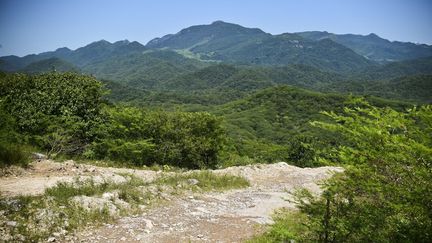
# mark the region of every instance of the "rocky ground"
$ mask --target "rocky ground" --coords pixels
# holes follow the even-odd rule
[[[67,235],[59,241],[72,242],[241,242],[264,230],[266,224],[272,223],[271,216],[274,210],[281,208],[294,208],[290,193],[299,188],[306,188],[316,193],[320,193],[319,182],[329,177],[334,172],[339,172],[343,170],[337,167],[299,168],[282,162],[277,164],[267,165],[257,165],[234,167],[212,171],[218,174],[229,174],[243,176],[250,182],[251,186],[247,188],[229,191],[200,194],[191,192],[180,196],[170,196],[162,203],[146,210],[140,214],[118,219],[115,223],[105,224],[99,227],[89,227],[82,231]],[[108,178],[121,181],[122,173],[133,174],[148,181],[153,180],[161,172],[112,168],[104,168],[86,165],[79,165],[70,160],[65,163],[57,163],[50,161],[42,161],[33,165],[33,169],[19,173],[14,176],[0,177],[0,191],[2,195],[13,196],[21,194],[37,194],[42,192],[45,188],[53,185],[59,181],[71,181],[74,176]]]

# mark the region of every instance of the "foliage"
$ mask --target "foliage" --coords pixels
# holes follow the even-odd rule
[[[273,217],[274,223],[267,232],[261,235],[255,237],[247,241],[249,243],[259,243],[280,242],[301,241],[304,233],[308,230],[304,223],[307,219],[306,215],[302,213],[297,211],[283,210],[278,210]]]
[[[225,126],[232,145],[229,149],[241,157],[245,156],[261,162],[285,161],[301,167],[323,165],[314,158],[322,155],[322,150],[327,147],[336,146],[345,142],[337,132],[327,131],[311,126],[309,122],[315,120],[332,122],[319,111],[342,111],[344,106],[348,105],[349,96],[313,92],[288,86],[279,86],[263,90],[243,99],[232,102],[216,108],[212,113],[225,117]],[[371,98],[371,102],[378,106],[390,106],[400,109],[406,104]]]
[[[398,112],[390,108],[376,108],[363,101],[356,100],[356,108],[345,108],[342,116],[332,112],[325,112],[337,123],[315,122],[314,125],[330,130],[338,130],[349,141],[349,145],[341,146],[336,151],[336,158],[338,163],[346,165],[346,171],[326,183],[324,193],[317,199],[307,192],[299,192],[298,197],[300,210],[308,216],[305,222],[308,228],[308,233],[302,240],[307,241],[330,242],[430,242],[432,238],[432,208],[430,203],[432,199],[431,183],[432,141],[431,137],[432,121],[432,106],[425,106],[411,109],[408,113]]]
[[[175,187],[179,185],[183,185],[181,187],[185,189],[190,189],[194,191],[219,191],[233,189],[243,188],[249,186],[249,182],[245,179],[241,177],[229,175],[228,174],[218,175],[210,171],[202,171],[196,172],[197,171],[190,173],[176,174],[173,176],[167,176],[159,178],[154,182],[157,184],[167,185]],[[192,179],[198,180],[196,185],[192,185],[187,181]]]
[[[33,62],[20,71],[27,73],[42,73],[55,71],[58,72],[78,72],[79,70],[72,64],[62,60],[63,59],[55,58],[48,58],[50,59],[46,59],[39,61]]]
[[[385,63],[388,62],[406,60],[432,56],[432,48],[427,45],[421,45],[413,43],[394,41],[392,42],[382,38],[373,33],[368,35],[342,34],[342,35],[325,32],[315,31],[309,31],[305,32],[295,33],[305,38],[317,41],[327,38],[345,46],[355,51],[355,52],[372,60]]]
[[[223,131],[220,126],[220,121],[214,116],[207,113],[196,113],[174,112],[152,111],[130,107],[119,107],[107,109],[108,120],[104,123],[99,125],[97,132],[97,139],[91,147],[97,157],[129,162],[139,165],[166,164],[178,167],[197,168],[215,167],[218,162],[218,154],[223,144]]]
[[[16,131],[17,129],[16,124],[14,119],[11,115],[4,111],[2,104],[0,99],[0,167],[3,167],[13,165],[18,165],[25,166],[29,161],[29,150],[28,146],[24,146],[24,138]]]
[[[62,152],[76,154],[83,150],[86,144],[92,137],[91,130],[100,118],[100,111],[103,103],[102,96],[104,92],[101,83],[92,77],[79,75],[74,73],[64,73],[62,74],[53,72],[39,75],[32,75],[16,74],[6,75],[0,79],[0,95],[3,108],[8,115],[14,120],[17,132],[29,138],[32,143],[45,149],[51,154]]]

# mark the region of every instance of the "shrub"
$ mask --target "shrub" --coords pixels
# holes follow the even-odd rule
[[[96,140],[89,149],[91,149],[97,157],[126,162],[132,162],[136,165],[169,164],[176,167],[193,168],[200,168],[215,167],[218,162],[218,155],[224,143],[224,132],[220,126],[220,122],[218,118],[207,113],[166,112],[162,111],[152,111],[131,107],[123,107],[119,106],[110,108],[106,110],[108,121],[100,124],[96,130]]]

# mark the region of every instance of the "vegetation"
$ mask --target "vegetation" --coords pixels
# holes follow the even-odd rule
[[[85,154],[91,158],[101,158],[126,162],[130,162],[135,165],[141,165],[164,164],[179,167],[196,169],[201,168],[215,167],[218,163],[218,155],[224,143],[224,132],[220,125],[220,120],[214,116],[203,112],[195,113],[151,111],[130,107],[124,107],[118,106],[107,110],[107,121],[101,124],[95,129],[96,139],[88,149]]]
[[[316,158],[325,148],[344,144],[344,141],[337,132],[325,131],[312,126],[308,123],[315,120],[332,122],[319,111],[342,111],[345,106],[349,106],[349,96],[334,94],[323,94],[286,86],[279,86],[260,91],[249,97],[232,102],[217,108],[213,112],[224,117],[226,129],[228,134],[231,153],[235,153],[242,157],[246,156],[254,160],[263,162],[286,161],[301,167],[323,165]],[[371,102],[380,107],[389,106],[402,110],[407,104],[378,99],[370,98]]]
[[[388,41],[375,36],[337,35],[325,32],[306,32],[291,34],[272,35],[257,29],[217,21],[209,25],[193,26],[177,33],[152,40],[145,46],[137,42],[121,41],[113,43],[102,40],[74,50],[60,48],[55,51],[22,57],[10,56],[0,58],[0,70],[19,73],[0,73],[0,168],[14,165],[27,166],[31,151],[42,151],[52,158],[63,156],[89,160],[104,160],[98,164],[164,170],[203,169],[263,162],[285,161],[303,167],[338,165],[345,167],[345,173],[336,175],[323,186],[323,194],[317,197],[304,190],[296,193],[299,212],[282,211],[275,215],[275,223],[269,231],[251,242],[286,242],[292,240],[300,242],[432,242],[432,181],[432,107],[427,105],[432,102],[432,50],[430,46]],[[221,190],[248,186],[244,179],[226,175],[218,176],[207,171],[170,174],[148,183],[129,175],[127,182],[119,184],[110,182],[76,181],[74,185],[63,183],[47,190],[43,196],[0,199],[0,222],[12,221],[18,224],[12,228],[14,235],[25,235],[27,241],[39,241],[62,228],[70,230],[92,222],[103,222],[113,218],[108,207],[88,211],[72,201],[80,196],[101,198],[104,193],[117,193],[120,199],[133,207],[120,213],[132,213],[160,197],[142,189],[152,187],[160,191],[170,187],[172,192]]]
[[[345,172],[336,176],[326,183],[323,194],[318,199],[306,191],[300,191],[296,194],[300,210],[303,215],[301,223],[306,226],[300,229],[291,227],[283,228],[287,232],[284,240],[293,239],[303,242],[317,241],[322,242],[430,242],[432,238],[431,197],[430,185],[432,153],[432,141],[429,135],[432,128],[432,107],[426,106],[415,108],[406,113],[396,111],[390,108],[376,108],[363,101],[355,101],[356,108],[345,108],[343,114],[327,113],[337,123],[317,122],[313,124],[328,130],[336,130],[342,133],[349,142],[347,146],[339,146],[333,153],[332,163],[345,165]],[[282,232],[275,227],[269,234],[273,238]]]
[[[221,175],[217,175],[209,171],[202,171],[198,172],[186,173],[180,174],[176,174],[172,176],[161,177],[154,182],[157,184],[167,185],[175,187],[180,184],[183,187],[188,187],[194,191],[219,191],[224,190],[241,188],[249,186],[249,182],[245,179],[241,177],[228,175],[227,174]],[[187,181],[192,180],[192,179],[197,180],[197,184],[195,186]]]
[[[309,31],[296,33],[304,38],[317,41],[323,39],[328,38],[353,50],[360,55],[365,56],[369,59],[379,62],[385,63],[419,58],[428,57],[432,56],[432,48],[427,45],[421,45],[413,43],[394,41],[392,42],[382,38],[373,33],[368,35],[342,34],[342,35],[325,32],[315,31]]]

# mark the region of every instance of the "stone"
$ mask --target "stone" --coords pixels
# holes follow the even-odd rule
[[[47,156],[41,153],[32,153],[31,155],[33,159],[38,160],[42,160],[47,159]]]
[[[49,237],[47,240],[47,242],[55,242],[56,240],[56,238],[54,237]]]
[[[187,182],[189,185],[196,185],[200,182],[196,179],[192,178],[190,179],[188,179]]]
[[[12,227],[16,227],[17,226],[17,222],[15,221],[7,221],[6,224],[7,226]]]
[[[109,200],[104,198],[100,198],[84,196],[77,196],[72,198],[72,202],[79,204],[84,209],[88,211],[95,210],[103,211],[106,207],[107,208],[110,215],[116,215],[118,211],[118,208]]]
[[[149,230],[151,230],[153,227],[153,223],[152,221],[147,219],[143,219],[144,225],[145,223],[145,228]]]

